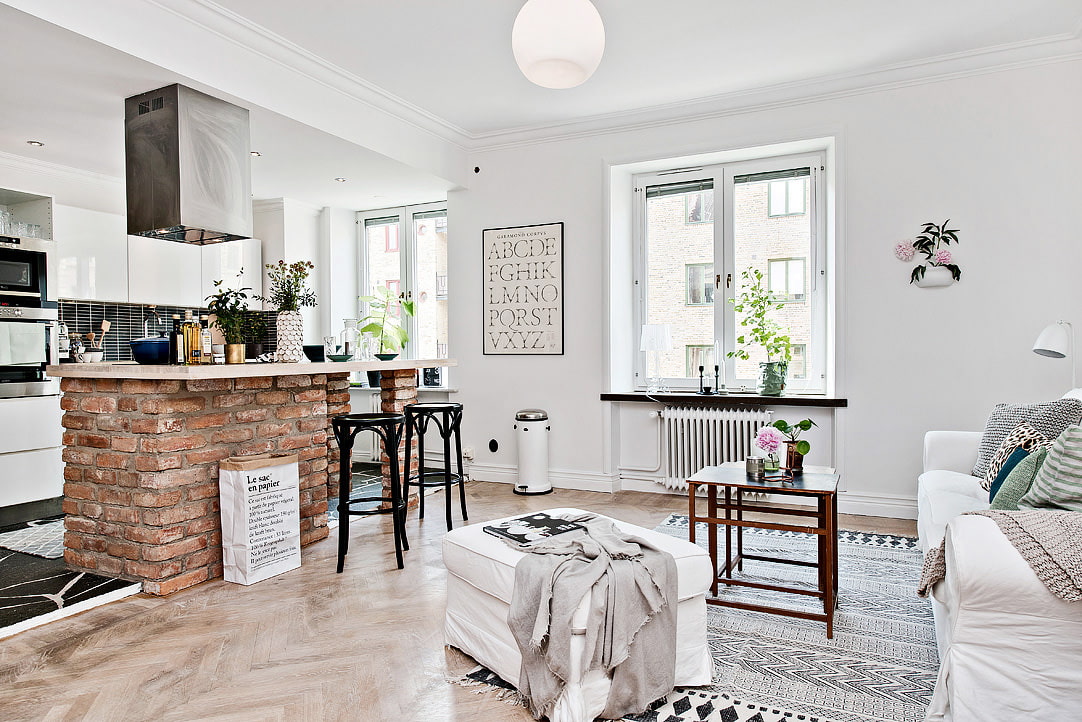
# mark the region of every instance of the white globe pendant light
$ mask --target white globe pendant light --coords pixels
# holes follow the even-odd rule
[[[586,81],[598,67],[604,51],[605,35],[603,23],[597,10],[589,0],[528,0],[516,17],[512,33],[512,48],[516,62],[527,79],[540,86],[553,89],[564,89],[577,86]]]

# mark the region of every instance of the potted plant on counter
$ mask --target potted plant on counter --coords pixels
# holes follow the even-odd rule
[[[299,261],[288,264],[282,259],[276,264],[267,264],[266,267],[271,289],[269,296],[255,296],[258,300],[272,304],[277,311],[277,339],[276,362],[297,362],[304,358],[303,349],[303,323],[300,308],[317,306],[314,292],[306,287],[306,282],[315,265],[309,261]]]
[[[208,310],[213,317],[213,325],[222,332],[226,346],[225,361],[228,364],[244,363],[245,355],[243,323],[247,310],[248,288],[235,289],[223,287],[224,280],[218,280],[213,282],[216,292],[206,298]]]
[[[809,452],[811,447],[808,441],[799,439],[802,432],[808,431],[814,426],[818,425],[810,419],[805,419],[792,425],[780,419],[773,422],[772,426],[788,438],[785,442],[787,449],[786,467],[794,471],[803,471],[803,458]]]
[[[748,330],[739,334],[736,339],[742,348],[727,353],[729,357],[750,361],[751,355],[748,349],[758,346],[764,348],[768,360],[760,363],[759,394],[766,396],[780,396],[785,387],[788,364],[791,359],[791,344],[789,335],[784,330],[770,315],[773,311],[783,308],[784,304],[777,301],[763,283],[763,273],[754,267],[750,267],[742,272],[742,292],[735,298],[730,300],[737,314],[742,314],[738,325]]]
[[[258,358],[263,352],[267,329],[266,320],[262,312],[255,310],[249,310],[244,313],[242,326],[247,358],[252,359]]]
[[[409,340],[408,334],[399,322],[399,315],[414,316],[414,302],[401,299],[387,288],[382,286],[377,288],[374,295],[362,296],[358,299],[367,304],[369,313],[361,322],[360,333],[370,334],[378,343],[378,348],[374,355],[381,360],[387,361],[396,357],[399,351]]]

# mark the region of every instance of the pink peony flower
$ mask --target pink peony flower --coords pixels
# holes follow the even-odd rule
[[[952,257],[951,252],[945,249],[936,251],[935,258],[936,263],[941,264],[947,264],[951,263]]]
[[[907,262],[913,260],[915,253],[915,249],[912,241],[907,240],[896,243],[894,251],[896,257],[900,260]]]
[[[775,454],[786,439],[781,432],[772,426],[765,426],[757,432],[756,441],[756,446],[770,454]]]

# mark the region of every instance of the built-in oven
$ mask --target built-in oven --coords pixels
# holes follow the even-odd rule
[[[56,302],[47,299],[47,243],[5,238],[0,244],[0,398],[12,398],[55,395],[59,392],[58,381],[46,376],[46,366],[58,362],[58,310]]]

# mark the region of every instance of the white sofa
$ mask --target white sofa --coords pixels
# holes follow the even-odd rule
[[[946,577],[932,588],[932,603],[940,660],[939,676],[926,720],[950,720],[954,722],[983,722],[994,719],[1030,720],[1082,719],[1082,604],[1069,604],[1051,594],[990,518],[959,515],[989,507],[988,494],[969,472],[976,461],[980,432],[932,431],[925,435],[924,470],[918,485],[918,535],[921,548],[927,550],[945,539]]]

